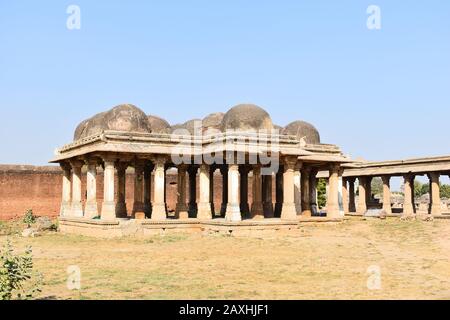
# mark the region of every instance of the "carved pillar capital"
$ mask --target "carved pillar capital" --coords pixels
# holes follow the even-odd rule
[[[84,161],[76,159],[72,159],[68,161],[70,162],[70,164],[73,169],[81,169],[83,167],[84,163]]]
[[[302,166],[302,163],[298,161],[297,157],[292,157],[288,156],[286,157],[285,157],[283,162],[285,166],[285,170],[295,170],[297,167],[299,171],[300,170]]]
[[[164,155],[157,155],[152,157],[152,162],[157,166],[163,166],[165,165],[167,161],[167,157]]]
[[[199,167],[198,166],[190,165],[187,170],[190,176],[194,176],[197,175],[198,169]]]
[[[113,162],[113,163],[117,161],[118,159],[117,155],[113,154],[105,154],[101,156],[102,161],[105,163],[109,163]]]
[[[340,165],[339,163],[331,163],[329,167],[329,169],[330,173],[337,174],[339,175],[341,166]]]
[[[67,162],[63,162],[59,163],[59,164],[61,168],[64,172],[70,172],[72,168],[71,164]]]
[[[251,169],[250,167],[245,165],[242,165],[238,167],[239,173],[242,175],[247,175]],[[234,165],[230,165],[230,170],[231,168]]]
[[[226,174],[227,176],[228,170],[228,166],[226,165],[224,165],[220,167],[220,170],[221,174],[225,176]]]
[[[305,166],[301,169],[301,173],[304,177],[305,175],[305,178],[309,178],[312,172],[312,167],[306,166]]]

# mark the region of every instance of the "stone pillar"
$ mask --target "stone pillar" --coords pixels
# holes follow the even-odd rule
[[[342,178],[342,198],[344,213],[345,214],[349,213],[349,207],[348,188],[348,179],[346,178]]]
[[[339,164],[331,164],[329,172],[329,192],[327,204],[327,217],[332,218],[336,218],[340,217],[339,206],[339,172],[340,168]]]
[[[186,203],[186,180],[187,166],[183,164],[182,164],[178,166],[178,179],[177,184],[178,190],[177,194],[176,217],[176,218],[183,219],[187,219],[189,216],[188,211],[188,207]]]
[[[60,210],[60,216],[70,216],[71,214],[71,168],[70,164],[66,163],[60,163],[61,168],[63,171],[62,193],[62,198]]]
[[[272,197],[272,175],[265,175],[262,177],[263,181],[262,183],[263,187],[263,208],[265,217],[269,218],[273,218],[274,216],[274,211]]]
[[[168,211],[167,194],[167,172],[170,168],[170,166],[169,165],[165,165],[164,168],[164,200],[166,216],[167,216]]]
[[[153,170],[154,169],[152,164],[146,164],[144,168],[144,192],[143,190],[144,196],[144,210],[146,217],[150,218],[151,216],[152,207],[151,202],[151,174]]]
[[[372,189],[371,185],[373,178],[374,177],[366,177],[366,205],[369,205],[371,203],[372,197]]]
[[[297,216],[300,216],[302,212],[301,207],[301,163],[300,165],[296,165],[294,172],[294,200]]]
[[[141,219],[144,215],[145,217],[144,208],[144,199],[143,186],[144,164],[140,161],[136,161],[135,166],[134,193],[133,213],[133,217],[136,217],[137,214]]]
[[[428,174],[430,181],[430,197],[431,209],[430,211],[432,215],[436,215],[438,216],[442,214],[440,194],[440,174],[437,172],[433,172]]]
[[[235,222],[242,220],[239,203],[239,166],[236,164],[230,164],[228,171],[228,200],[225,218],[226,221]]]
[[[248,200],[248,180],[249,168],[246,166],[242,166],[239,168],[240,178],[240,210],[242,214],[247,218],[250,214],[250,210]]]
[[[278,169],[280,170],[276,173],[275,180],[275,189],[276,201],[275,205],[274,216],[278,218],[281,217],[281,213],[283,205],[283,178],[284,168],[281,164]]]
[[[415,215],[416,214],[416,210],[415,195],[414,191],[415,179],[415,175],[412,175],[410,184],[411,186],[411,202],[413,207],[413,211]]]
[[[214,198],[214,173],[216,169],[215,167],[211,166],[210,165],[209,178],[209,189],[210,193],[209,197],[210,201],[211,214],[214,218],[215,215]]]
[[[128,217],[126,202],[126,170],[128,166],[128,164],[124,162],[118,162],[117,164],[118,186],[117,198],[116,209],[116,213],[117,217],[124,218]]]
[[[341,167],[339,170],[338,177],[338,201],[339,213],[341,217],[344,217],[345,213],[344,209],[343,196],[343,178],[342,176],[344,171]]]
[[[210,174],[209,165],[205,164],[200,165],[199,182],[199,197],[198,212],[197,217],[198,219],[207,220],[212,219],[211,207],[210,196]]]
[[[91,219],[98,216],[99,214],[98,210],[97,197],[96,179],[97,175],[97,161],[88,160],[86,162],[88,170],[87,171],[87,181],[86,185],[87,189],[87,198],[85,210],[85,218]]]
[[[301,171],[301,198],[302,216],[305,217],[311,217],[311,202],[310,204],[312,192],[310,192],[311,172],[311,167],[304,167]]]
[[[261,165],[254,165],[253,170],[253,189],[252,187],[253,192],[251,212],[251,217],[254,219],[263,219],[264,217],[264,212],[262,200],[262,182],[261,169]]]
[[[116,219],[115,193],[114,183],[115,167],[115,161],[111,158],[104,158],[104,197],[102,206],[101,219],[104,220],[112,220]]]
[[[222,217],[225,217],[226,209],[227,211],[228,195],[228,169],[227,165],[223,165],[225,166],[221,167],[220,171],[222,175],[222,199],[221,212],[220,212]]]
[[[359,199],[358,204],[357,213],[363,215],[367,212],[367,204],[366,202],[367,198],[366,193],[367,181],[366,177],[360,177],[358,178],[359,182]]]
[[[197,175],[198,167],[194,166],[190,166],[188,170],[189,178],[189,213],[190,217],[196,217],[198,211],[197,200],[197,179]]]
[[[353,176],[352,178],[348,178],[349,188],[349,192],[348,190],[349,196],[349,212],[353,212],[352,213],[356,212],[355,193],[355,180],[356,180]]]
[[[72,217],[83,217],[82,195],[81,192],[81,173],[83,165],[83,161],[74,160],[70,162],[72,167],[72,191],[71,214]]]
[[[392,214],[391,198],[390,181],[390,176],[382,176],[383,188],[383,211],[388,215]]]
[[[166,158],[163,156],[157,156],[154,160],[154,166],[155,164],[154,173],[154,202],[152,210],[152,215],[150,219],[160,221],[167,219],[165,197],[165,166]]]
[[[413,202],[414,184],[414,179],[412,175],[408,174],[404,176],[404,195],[403,216],[405,217],[414,216],[414,206]]]
[[[283,183],[283,205],[281,215],[281,219],[288,220],[292,220],[296,219],[297,215],[296,211],[294,193],[294,170],[297,163],[297,158],[285,158],[284,166]]]
[[[320,211],[318,207],[317,198],[317,183],[318,181],[317,176],[318,170],[314,168],[312,168],[309,175],[309,184],[307,188],[307,191],[309,191],[309,199],[310,207],[309,205],[310,211],[310,216],[317,215]]]

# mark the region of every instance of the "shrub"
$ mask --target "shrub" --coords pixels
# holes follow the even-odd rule
[[[41,275],[36,276],[36,281],[34,281],[33,270],[33,260],[31,247],[27,248],[24,254],[15,254],[11,243],[8,239],[3,249],[0,253],[0,300],[22,299],[32,299],[37,293],[41,292],[40,286],[41,284]]]
[[[32,209],[29,209],[25,214],[23,220],[24,223],[27,224],[28,228],[30,228],[32,224],[34,224],[36,220],[36,218],[33,213]]]

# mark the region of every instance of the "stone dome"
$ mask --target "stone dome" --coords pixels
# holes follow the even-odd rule
[[[169,133],[170,131],[170,124],[165,120],[157,116],[152,115],[148,115],[147,117],[148,119],[151,131],[155,133]]]
[[[98,134],[105,130],[104,127],[105,127],[103,119],[106,113],[107,112],[103,112],[97,114],[92,117],[81,122],[78,126],[75,131],[74,138],[75,141],[92,135]]]
[[[147,116],[144,112],[135,106],[131,104],[123,104],[115,107],[106,113],[104,119],[108,130],[112,130],[134,132],[150,133],[151,131]]]
[[[110,130],[132,132],[150,133],[151,131],[150,125],[146,114],[142,110],[131,104],[123,104],[117,106],[106,112],[100,113],[80,123],[75,131],[74,138],[76,140],[93,135],[98,134],[106,130]]]
[[[189,134],[193,135],[194,133],[196,122],[200,123],[199,124],[203,121],[200,119],[193,119],[181,124],[177,124],[170,127],[170,132],[173,133],[174,133],[175,130],[182,129],[189,131]]]
[[[258,106],[253,104],[241,104],[231,108],[224,116],[222,123],[222,130],[224,131],[232,129],[239,131],[258,130],[264,129],[267,130],[273,130],[273,124],[269,114],[265,110]]]
[[[222,125],[222,121],[224,117],[224,113],[220,112],[216,112],[218,113],[212,113],[205,117],[203,120],[202,124],[204,129],[215,128],[213,129],[218,129],[220,130]]]
[[[306,143],[311,144],[320,144],[320,135],[317,129],[311,124],[307,122],[301,121],[294,121],[286,126],[282,131],[282,134],[289,135],[293,135],[299,138],[305,138]]]
[[[280,134],[283,129],[283,127],[279,125],[275,124],[274,123],[273,128],[280,131]]]
[[[86,136],[85,131],[86,133],[87,126],[89,122],[90,119],[85,119],[87,120],[83,120],[77,127],[74,133],[74,141],[78,140],[83,137]]]
[[[183,127],[189,131],[192,136],[194,133],[195,128],[196,124],[198,126],[200,125],[202,120],[200,119],[193,119],[188,121],[183,124]]]

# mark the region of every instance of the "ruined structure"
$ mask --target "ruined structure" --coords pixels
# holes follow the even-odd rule
[[[205,230],[213,232],[247,232],[266,230],[295,229],[299,223],[315,221],[341,221],[345,215],[365,215],[372,206],[371,179],[380,176],[383,181],[383,198],[379,208],[385,216],[415,217],[419,208],[414,203],[414,176],[427,175],[430,180],[430,204],[425,213],[436,218],[447,218],[448,206],[441,202],[439,191],[439,175],[450,173],[450,157],[441,157],[379,162],[354,161],[343,155],[338,146],[322,143],[317,128],[299,119],[283,127],[273,124],[270,116],[264,109],[252,104],[235,105],[226,113],[213,113],[202,119],[196,119],[172,126],[165,120],[153,115],[147,115],[135,106],[126,103],[81,122],[75,130],[73,142],[60,148],[51,162],[59,164],[63,172],[60,223],[62,232],[72,232],[98,236],[120,236],[130,232],[144,234],[181,230]],[[392,212],[390,181],[391,176],[402,176],[404,180],[404,202],[400,212]],[[328,179],[326,208],[317,208],[317,178]],[[131,167],[133,184],[126,184],[126,171],[129,177]],[[175,202],[173,210],[168,210],[169,202]],[[86,182],[85,193],[82,192],[82,180]],[[356,181],[358,181],[358,202],[356,198]],[[99,204],[98,191],[104,196]],[[173,177],[173,182],[167,184],[168,176]],[[132,187],[132,198],[128,197]]]
[[[224,114],[218,113],[209,115],[202,121],[193,120],[170,127],[167,121],[155,116],[147,115],[137,107],[128,104],[118,106],[82,122],[76,129],[73,142],[60,148],[51,162],[60,164],[63,171],[62,196],[60,215],[61,230],[103,236],[122,235],[130,224],[139,225],[139,232],[145,233],[160,232],[170,229],[202,229],[231,232],[238,230],[293,228],[301,221],[317,220],[336,221],[342,219],[343,213],[339,205],[339,178],[342,174],[342,165],[353,162],[344,156],[338,146],[321,143],[319,133],[312,125],[302,121],[296,121],[279,130],[272,122],[270,115],[260,107],[250,104],[237,105]],[[325,217],[317,217],[316,192],[316,174],[324,170],[329,173],[329,190]],[[177,202],[174,216],[168,216],[166,197],[167,193],[166,175],[169,170],[177,172]],[[125,172],[128,167],[134,167],[134,197],[130,220],[125,201]],[[213,206],[214,191],[213,180],[215,171],[220,172],[222,182],[221,207]],[[97,179],[103,179],[103,203],[99,206],[97,200]],[[86,201],[83,207],[81,185],[83,167],[86,173]],[[98,167],[102,167],[102,178],[98,174]],[[248,203],[250,189],[252,202]],[[253,185],[249,186],[249,174]]]

